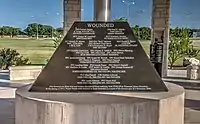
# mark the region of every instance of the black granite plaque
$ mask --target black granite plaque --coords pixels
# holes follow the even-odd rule
[[[117,91],[167,91],[167,88],[159,76],[149,60],[146,54],[141,45],[133,33],[128,23],[124,22],[75,22],[53,55],[36,80],[29,91],[34,92],[95,92],[104,91],[108,92]]]

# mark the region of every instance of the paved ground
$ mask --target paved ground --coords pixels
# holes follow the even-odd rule
[[[200,90],[198,90],[186,89],[185,98],[185,124],[200,124]],[[169,78],[163,80],[169,81],[169,82],[178,84],[182,86],[186,86],[190,85],[190,86],[194,84],[200,84],[200,81],[198,80],[190,80],[186,79],[186,70],[169,70],[168,74]]]
[[[15,95],[14,93],[16,89],[17,88],[23,85],[16,82],[15,83],[11,83],[10,84],[8,76],[9,78],[8,72],[4,71],[6,72],[0,72],[0,124],[14,124],[14,101]],[[185,109],[185,124],[200,124],[200,90],[191,90],[186,89]],[[177,71],[172,70],[174,71],[169,71],[169,78],[163,80],[165,80],[174,83],[180,82],[184,84],[185,83],[200,83],[200,81],[196,81],[186,80],[186,71],[182,70],[175,70]]]

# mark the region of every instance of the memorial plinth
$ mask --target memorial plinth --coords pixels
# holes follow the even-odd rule
[[[16,92],[16,108],[15,113],[16,119],[15,124],[184,124],[184,89],[176,84],[166,83],[169,90],[168,92],[148,92],[144,93],[128,92],[104,93],[106,92],[98,93],[44,93],[28,92],[30,86],[26,86],[18,89]]]
[[[49,61],[33,84],[25,87],[19,88],[16,92],[16,124],[183,124],[184,108],[184,89],[181,87],[174,84],[167,83],[165,84],[152,65],[140,43],[135,36],[132,30],[127,22],[75,22]]]

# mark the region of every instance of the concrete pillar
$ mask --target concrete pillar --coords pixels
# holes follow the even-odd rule
[[[169,22],[170,14],[170,0],[153,0],[152,3],[153,3],[152,8],[152,25],[151,23],[152,29],[152,40],[150,41],[154,42],[154,39],[157,38],[159,39],[162,34],[164,36],[163,43],[164,41],[163,56],[162,74],[162,77],[167,77],[168,63],[168,50],[169,34],[170,26]]]
[[[63,16],[64,21],[63,19],[64,23],[63,21],[64,25],[63,23],[64,33],[65,36],[67,32],[75,20],[76,21],[80,21],[81,19],[81,0],[63,0],[64,3],[63,4],[64,18]]]
[[[97,21],[108,21],[110,20],[111,6],[111,0],[94,0],[94,20]]]

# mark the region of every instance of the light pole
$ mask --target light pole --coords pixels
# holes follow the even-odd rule
[[[54,30],[53,26],[51,26],[51,27],[51,35],[50,35],[53,40]],[[46,12],[45,14],[46,16],[49,15],[49,12]],[[57,12],[56,15],[59,16],[61,14]]]
[[[121,2],[124,3],[127,5],[127,19],[129,20],[130,13],[130,9],[131,5],[134,5],[136,3],[134,1],[130,2],[127,2],[124,0]]]
[[[36,38],[38,41],[38,23],[36,23]],[[31,16],[31,18],[35,19],[34,16]]]
[[[36,25],[36,39],[39,39],[39,27],[37,22]],[[53,39],[54,29],[52,25],[50,30],[52,31],[48,32],[51,34],[49,34],[51,38],[52,37]],[[51,13],[47,12],[44,14],[43,15],[41,18],[44,18],[50,14]],[[57,13],[55,14],[54,12],[54,16],[55,15],[59,16],[60,14],[61,13]],[[36,19],[35,16],[31,16],[32,19]]]
[[[51,37],[53,40],[53,26],[51,26]],[[47,12],[46,11],[45,16],[49,15],[49,12]],[[60,13],[56,13],[56,15],[60,15]]]
[[[53,40],[54,29],[52,25],[51,33],[51,37]],[[57,16],[61,15],[59,14],[61,13],[56,13]]]
[[[36,23],[37,25],[37,31],[36,35],[37,33],[36,37],[37,41],[39,39],[38,34],[38,29],[39,31],[38,27],[38,23]]]
[[[83,20],[83,17],[84,9],[81,9],[81,20]]]
[[[142,14],[143,12],[144,14],[144,10],[138,10],[140,11],[136,11],[136,13],[138,16]],[[140,27],[138,27],[138,40],[140,40]]]
[[[191,17],[192,13],[184,13],[184,15],[185,15],[187,19],[185,20],[189,21]],[[191,26],[189,25],[188,27],[186,23],[186,28],[189,27]]]

